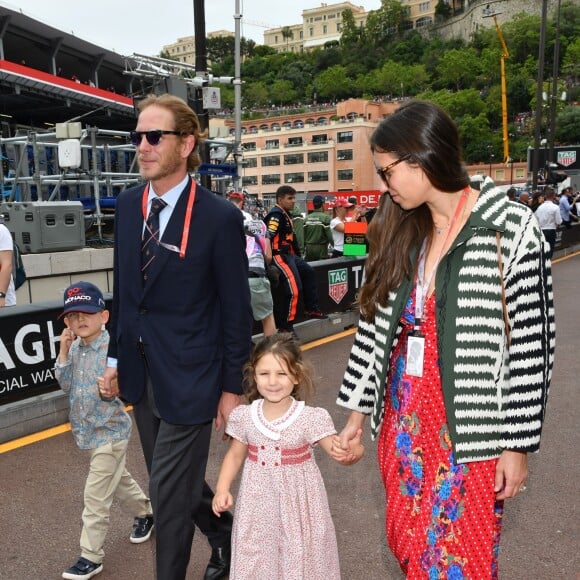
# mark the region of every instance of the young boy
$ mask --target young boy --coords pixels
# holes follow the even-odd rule
[[[61,334],[60,350],[55,367],[56,377],[61,388],[69,394],[71,429],[78,447],[87,451],[90,456],[90,466],[84,492],[83,526],[80,541],[81,555],[77,562],[61,574],[64,579],[79,580],[88,579],[103,571],[103,546],[108,529],[110,508],[115,495],[127,511],[135,516],[133,528],[130,538],[131,543],[140,543],[149,539],[153,528],[153,521],[151,503],[125,467],[127,446],[131,431],[131,420],[119,398],[109,400],[101,399],[98,382],[105,369],[109,335],[104,326],[110,317],[101,292],[93,283],[81,281],[68,287],[64,294],[64,311],[59,317],[63,316],[66,327]]]

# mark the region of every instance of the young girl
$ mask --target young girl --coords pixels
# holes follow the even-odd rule
[[[226,431],[233,439],[221,467],[213,503],[216,516],[234,506],[230,488],[245,459],[245,464],[239,491],[232,534],[232,557],[230,580],[253,580],[312,579],[339,580],[340,574],[336,537],[323,481],[313,456],[313,446],[317,443],[333,458],[344,463],[344,455],[338,455],[331,445],[336,432],[331,417],[325,409],[305,406],[304,400],[314,391],[310,371],[303,360],[300,348],[288,333],[280,333],[263,339],[256,347],[245,370],[245,381],[250,404],[237,407],[230,415]],[[365,452],[358,435],[350,447],[348,464],[358,461]]]

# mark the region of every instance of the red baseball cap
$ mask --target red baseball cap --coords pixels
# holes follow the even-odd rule
[[[353,206],[355,204],[350,203],[350,202],[343,198],[339,198],[335,201],[334,206],[335,208],[339,207],[343,207],[348,208]]]

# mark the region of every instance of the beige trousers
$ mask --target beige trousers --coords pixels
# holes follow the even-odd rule
[[[84,490],[84,508],[82,516],[83,527],[80,540],[81,556],[95,563],[101,563],[104,556],[103,546],[109,525],[109,517],[111,505],[115,496],[118,498],[123,508],[134,517],[142,517],[152,514],[152,509],[150,501],[125,467],[128,440],[124,440],[113,443],[109,443],[90,451],[90,467]]]

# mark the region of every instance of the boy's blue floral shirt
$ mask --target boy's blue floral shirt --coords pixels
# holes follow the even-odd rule
[[[131,433],[131,419],[125,410],[123,402],[117,397],[111,402],[101,401],[97,384],[97,377],[102,376],[106,367],[106,361],[109,338],[109,333],[105,329],[99,337],[85,346],[78,337],[72,344],[66,362],[61,364],[57,361],[55,367],[56,377],[62,390],[69,394],[71,427],[74,438],[80,449],[94,449],[108,443],[128,439]]]

